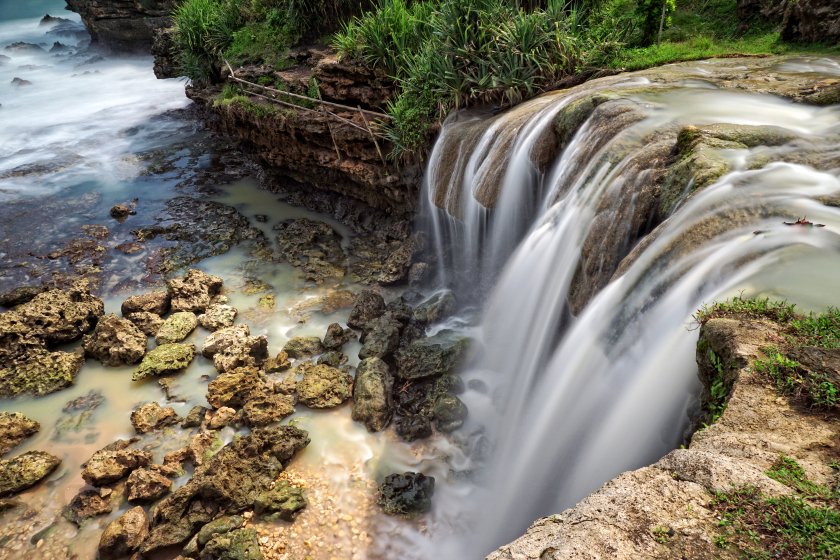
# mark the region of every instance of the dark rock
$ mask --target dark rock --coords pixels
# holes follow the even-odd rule
[[[443,331],[433,337],[418,339],[396,352],[397,376],[403,379],[418,379],[428,377],[435,377],[451,373],[456,368],[466,351],[467,343],[465,339],[447,331]]]
[[[99,321],[93,333],[84,337],[83,345],[86,355],[98,360],[105,366],[116,366],[134,364],[141,360],[146,351],[147,343],[147,338],[141,330],[131,322],[113,315],[105,315]]]
[[[117,220],[122,221],[126,219],[130,215],[137,213],[131,209],[129,205],[125,204],[117,204],[110,209],[109,213],[111,217]]]
[[[83,465],[82,478],[89,484],[93,486],[101,486],[118,481],[126,477],[134,470],[151,464],[152,458],[150,452],[129,448],[130,441],[120,440],[94,453],[92,457]]]
[[[12,86],[19,87],[24,87],[33,85],[34,84],[30,81],[19,77],[14,77],[10,82]]]
[[[173,373],[180,371],[188,367],[195,356],[195,347],[191,344],[185,344],[177,343],[175,344],[164,344],[154,349],[147,353],[140,365],[133,374],[132,380],[137,381],[145,379],[149,377]]]
[[[4,455],[12,449],[40,430],[40,424],[20,413],[0,412],[0,456]]]
[[[438,322],[446,318],[454,313],[456,308],[456,302],[454,294],[449,290],[445,290],[437,293],[419,305],[414,310],[414,317],[418,322],[428,324]]]
[[[393,389],[393,377],[387,364],[377,357],[364,359],[357,368],[353,391],[352,420],[364,423],[368,430],[375,432],[385,429],[390,421],[394,408],[391,396]]]
[[[90,35],[92,42],[116,51],[125,52],[149,53],[154,32],[171,24],[171,15],[177,4],[175,0],[118,1],[110,2],[96,0],[68,0],[68,8],[80,15]]]
[[[840,5],[834,0],[798,0],[794,2],[788,2],[782,25],[782,40],[815,43],[820,43],[831,46],[840,43]]]
[[[62,23],[68,23],[72,21],[65,18],[51,16],[50,14],[45,14],[39,22],[39,26],[53,26]]]
[[[80,527],[87,520],[95,517],[107,514],[112,512],[115,506],[114,501],[117,494],[111,489],[101,488],[103,489],[85,489],[79,492],[70,502],[67,507],[63,510],[62,515],[69,521]]]
[[[212,302],[212,298],[218,294],[221,290],[223,282],[220,278],[209,275],[197,269],[190,269],[184,277],[171,280],[168,283],[172,309],[176,311],[187,311],[195,313],[203,313]]]
[[[100,559],[105,560],[123,558],[138,550],[148,535],[148,527],[149,523],[147,515],[142,507],[138,506],[129,510],[120,517],[108,525],[101,536],[98,549]]]
[[[19,41],[10,44],[5,47],[5,50],[9,52],[25,53],[34,54],[43,53],[44,49],[38,45]]]
[[[321,355],[317,360],[317,364],[324,364],[336,368],[340,368],[348,362],[349,360],[348,356],[338,351],[330,351]]]
[[[65,45],[60,42],[56,41],[52,46],[49,51],[51,54],[66,52],[72,49],[67,45]]]
[[[331,408],[339,405],[349,399],[352,393],[353,377],[333,367],[309,363],[304,363],[295,369],[296,373],[302,375],[302,379],[297,382],[297,393],[301,403],[311,408]]]
[[[342,328],[340,324],[334,323],[329,325],[323,340],[323,346],[329,350],[340,350],[343,345],[350,341],[352,336],[352,330]]]
[[[432,412],[434,416],[437,429],[442,432],[450,432],[461,427],[467,415],[467,408],[459,398],[450,394],[444,394],[436,399]]]
[[[130,474],[126,482],[126,494],[127,500],[131,503],[147,503],[155,501],[166,495],[170,490],[172,486],[172,481],[161,473],[147,468],[142,468],[134,471]]]
[[[261,493],[257,498],[255,504],[255,512],[259,515],[268,520],[281,519],[287,521],[292,521],[307,505],[303,489],[292,485],[285,481],[278,481],[272,489]]]
[[[219,559],[236,560],[262,560],[263,556],[259,546],[256,529],[251,528],[244,528],[216,535],[209,541],[200,554],[200,560],[215,560]]]
[[[123,302],[121,306],[121,311],[124,316],[134,313],[143,312],[151,313],[160,316],[168,312],[170,308],[171,301],[169,293],[165,291],[158,291],[130,297]]]
[[[367,330],[362,339],[363,345],[359,353],[360,359],[373,358],[383,358],[389,355],[395,351],[399,345],[402,324],[389,312],[380,317],[372,320],[367,323]]]
[[[196,406],[192,407],[181,424],[181,427],[187,429],[201,426],[208,409],[197,404]]]
[[[395,430],[398,436],[405,441],[410,442],[417,440],[424,439],[431,436],[433,432],[431,421],[428,417],[420,414],[406,416],[398,416],[395,421]]]
[[[48,453],[40,451],[31,451],[7,460],[0,460],[0,498],[16,494],[33,486],[48,476],[61,463],[60,459]]]
[[[150,402],[139,407],[132,412],[130,417],[131,423],[137,433],[142,434],[148,433],[177,423],[181,420],[174,409],[170,407],[163,408],[157,402]]]
[[[21,305],[30,301],[39,294],[45,291],[46,287],[24,286],[2,294],[0,294],[0,306],[5,307],[11,307]]]
[[[341,245],[341,237],[332,227],[325,223],[304,218],[299,218],[286,221],[274,226],[274,230],[278,232],[276,239],[280,256],[291,265],[302,270],[306,280],[319,284],[342,279],[345,274],[344,262],[346,258]]]
[[[379,487],[379,504],[385,513],[392,515],[412,515],[425,513],[431,510],[431,500],[434,493],[435,479],[419,473],[407,472],[403,474],[390,474]]]
[[[350,313],[347,324],[352,328],[363,330],[367,328],[368,323],[384,314],[386,310],[386,306],[383,297],[376,292],[368,290],[362,292],[357,296],[356,301]]]
[[[315,336],[309,336],[307,337],[296,337],[291,339],[284,345],[283,350],[291,358],[297,359],[309,357],[320,354],[324,352],[324,347],[320,338]]]
[[[235,439],[197,469],[190,481],[157,504],[153,514],[151,534],[142,547],[142,554],[148,554],[166,547],[186,542],[203,526],[221,515],[235,514],[252,508],[258,495],[270,485],[292,457],[309,443],[308,433],[293,426],[281,426],[254,430],[250,435]]]

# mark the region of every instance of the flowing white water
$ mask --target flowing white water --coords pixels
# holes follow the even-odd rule
[[[834,284],[840,268],[840,211],[819,201],[840,195],[840,168],[824,171],[789,163],[756,164],[759,154],[767,161],[794,159],[809,150],[829,154],[836,167],[840,109],[802,106],[770,96],[717,90],[704,81],[673,88],[655,88],[626,95],[646,117],[608,126],[597,113],[583,124],[550,169],[541,170],[537,163],[541,134],[571,100],[565,93],[549,95],[518,109],[531,112],[524,125],[521,113],[502,115],[483,125],[449,119],[433,155],[423,201],[440,261],[449,266],[443,279],[463,291],[462,275],[472,279],[472,287],[504,266],[486,304],[473,359],[463,376],[468,385],[487,388],[463,395],[471,416],[464,432],[480,449],[493,449],[480,463],[479,487],[452,512],[436,508],[440,530],[427,546],[445,557],[478,558],[522,533],[535,518],[566,509],[618,473],[653,462],[683,441],[700,389],[694,362],[695,335],[690,317],[702,304],[740,293],[787,298],[810,310],[840,304]],[[610,283],[575,316],[567,303],[585,240],[594,234],[597,215],[622,193],[653,181],[643,155],[664,137],[672,145],[681,126],[719,123],[775,126],[802,137],[785,147],[721,151],[735,170],[684,203],[654,233],[621,276]],[[838,62],[824,59],[788,62],[780,67],[786,72],[832,74]],[[491,211],[482,204],[482,166],[493,166],[500,192]],[[804,215],[826,228],[796,228],[782,224]],[[640,84],[609,82],[610,89]],[[441,161],[457,152],[455,166]],[[534,222],[525,236],[521,224]]]

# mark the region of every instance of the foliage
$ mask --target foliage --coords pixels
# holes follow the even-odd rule
[[[183,73],[197,82],[218,82],[220,78],[219,58],[231,42],[233,34],[241,25],[240,14],[235,0],[187,0],[176,8],[174,15],[175,29],[174,39],[181,69]]]
[[[671,25],[671,17],[676,9],[676,0],[637,0],[636,12],[640,20],[642,36],[642,45],[649,45],[653,43],[657,37],[661,26],[664,28]]]
[[[695,320],[702,324],[713,318],[735,316],[753,318],[765,318],[780,323],[785,323],[793,318],[795,306],[784,301],[774,301],[767,298],[746,298],[738,296],[728,300],[715,303],[710,306],[703,306],[695,315]]]
[[[721,360],[713,350],[707,349],[707,357],[714,370],[715,374],[709,385],[709,401],[707,405],[710,417],[709,422],[714,423],[720,418],[725,410],[727,402],[731,389],[731,384],[726,382],[725,369]]]
[[[829,500],[833,497],[837,497],[835,491],[823,485],[816,484],[807,479],[804,470],[795,459],[781,454],[777,460],[765,474],[771,478],[795,490],[804,497],[814,499],[820,499]]]
[[[790,396],[805,403],[813,408],[832,409],[840,406],[840,391],[832,378],[827,373],[818,371],[810,371],[797,362],[786,357],[775,348],[767,348],[762,350],[770,356],[765,360],[756,360],[754,366],[757,372],[768,376],[773,382],[777,390],[782,394]]]

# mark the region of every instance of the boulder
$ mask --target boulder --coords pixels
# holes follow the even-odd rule
[[[457,367],[467,348],[467,344],[465,339],[447,331],[443,331],[432,337],[417,339],[395,353],[398,377],[410,380],[441,376],[450,373]]]
[[[169,344],[181,342],[187,338],[198,326],[198,321],[196,315],[191,312],[175,312],[167,318],[161,326],[156,336],[156,342],[159,344]]]
[[[157,291],[127,298],[121,305],[121,311],[124,317],[134,313],[145,312],[154,314],[160,316],[168,312],[171,304],[170,294],[165,291]]]
[[[383,297],[375,291],[367,290],[358,294],[355,302],[347,322],[348,326],[355,329],[364,330],[369,322],[385,313],[386,307]]]
[[[241,407],[250,397],[253,392],[269,385],[269,381],[262,372],[254,367],[242,367],[221,374],[208,385],[207,401],[214,408],[219,408],[224,406],[233,407]]]
[[[295,397],[287,395],[264,391],[258,391],[251,394],[249,398],[243,407],[244,417],[249,426],[254,427],[260,427],[269,425],[278,422],[284,418],[294,413],[295,409]]]
[[[456,309],[457,303],[453,292],[449,290],[444,290],[435,294],[415,308],[413,314],[414,319],[421,323],[428,324],[438,322],[454,313]]]
[[[195,348],[193,344],[176,343],[161,345],[147,353],[140,365],[135,371],[132,377],[132,381],[138,381],[154,376],[158,376],[177,372],[187,368],[195,357]]]
[[[352,330],[342,328],[340,324],[334,323],[329,325],[326,333],[323,339],[323,346],[329,350],[340,350],[344,345],[350,341],[353,335]]]
[[[46,290],[46,288],[37,286],[20,286],[10,291],[0,294],[0,306],[8,308],[24,304],[30,301],[36,296]]]
[[[155,501],[166,495],[170,490],[172,486],[172,481],[162,474],[154,470],[146,468],[142,468],[134,471],[130,474],[126,482],[126,494],[127,500],[131,503],[147,503]]]
[[[387,476],[379,488],[379,496],[378,503],[386,514],[393,515],[413,515],[425,513],[431,510],[431,500],[434,493],[435,481],[434,477],[428,477],[420,473],[407,472],[402,474],[395,473]]]
[[[212,358],[215,354],[219,353],[250,336],[250,331],[248,326],[244,324],[240,324],[218,330],[206,338],[202,348],[202,355],[208,358]]]
[[[198,319],[199,324],[204,328],[211,331],[216,331],[220,329],[232,326],[238,313],[237,309],[229,305],[223,304],[212,304],[207,309],[204,314],[200,315]]]
[[[346,364],[349,360],[348,356],[338,351],[329,351],[318,357],[317,362],[319,364],[325,364],[336,368],[340,368]]]
[[[115,492],[109,488],[104,488],[92,489],[88,488],[80,491],[70,502],[67,507],[63,510],[62,515],[69,521],[80,527],[87,520],[96,517],[107,514],[112,512],[115,506],[114,502],[116,497]]]
[[[147,336],[152,337],[156,336],[164,322],[160,316],[154,313],[142,311],[126,314],[125,318],[130,321],[142,332]]]
[[[137,433],[142,434],[148,433],[164,427],[174,425],[181,420],[173,408],[169,407],[164,408],[154,401],[140,406],[132,412],[130,417],[131,423]]]
[[[203,526],[219,516],[239,513],[253,507],[258,495],[272,483],[295,454],[309,443],[308,433],[293,426],[281,426],[254,430],[250,435],[235,439],[197,469],[191,480],[158,503],[153,513],[151,534],[140,550],[145,555],[169,546],[185,543]]]
[[[235,419],[237,414],[235,409],[228,407],[221,407],[211,413],[208,423],[208,428],[211,430],[219,430],[231,424]]]
[[[16,494],[33,486],[48,476],[62,462],[59,458],[43,451],[31,451],[7,460],[0,460],[0,498]]]
[[[393,414],[394,407],[391,396],[393,389],[393,377],[387,364],[379,358],[374,357],[363,360],[357,368],[353,389],[352,419],[363,423],[372,432],[380,431],[386,428]]]
[[[395,421],[395,431],[400,438],[406,442],[410,442],[430,437],[433,433],[431,420],[426,416],[422,414],[416,414],[407,416],[398,416]]]
[[[463,424],[467,416],[467,407],[457,396],[449,394],[445,394],[440,396],[435,400],[432,411],[435,421],[435,425],[439,431],[448,433],[460,428]]]
[[[197,269],[190,269],[184,277],[173,279],[168,282],[168,287],[171,298],[171,306],[174,311],[186,311],[196,313],[204,313],[207,307],[211,305],[212,300],[221,290],[223,282],[220,278],[209,275]]]
[[[94,453],[92,457],[83,465],[82,478],[89,484],[93,486],[101,486],[121,480],[130,474],[133,470],[150,465],[152,461],[150,452],[129,448],[130,441],[120,440]]]
[[[181,427],[187,429],[201,426],[208,409],[197,404],[196,406],[192,407],[181,424]]]
[[[320,364],[304,363],[295,369],[297,374],[302,375],[302,379],[297,382],[296,389],[300,402],[311,408],[331,408],[341,404],[351,397],[353,378],[349,375],[335,368]]]
[[[0,412],[0,456],[4,455],[12,449],[40,430],[40,424],[20,413]]]
[[[255,512],[259,515],[266,519],[271,520],[281,519],[287,521],[292,521],[307,505],[303,489],[299,487],[291,485],[286,481],[278,481],[273,488],[259,494],[255,502]]]
[[[296,337],[289,340],[282,349],[290,358],[299,359],[314,356],[323,353],[325,349],[320,338],[316,336],[309,336],[305,337]]]
[[[372,320],[367,323],[367,331],[363,337],[363,345],[359,353],[359,358],[363,359],[376,357],[377,358],[383,358],[389,355],[395,351],[399,345],[402,324],[389,312],[378,318]]]
[[[147,343],[147,337],[135,324],[128,320],[110,314],[102,316],[92,334],[84,336],[83,345],[86,355],[100,361],[104,366],[116,366],[134,364],[141,360],[146,351]]]
[[[138,550],[148,535],[149,520],[143,508],[138,506],[129,510],[117,519],[110,523],[103,532],[100,539],[98,550],[100,559],[105,560],[123,558]]]
[[[268,344],[266,336],[253,337],[249,336],[238,340],[220,352],[214,354],[213,361],[215,368],[221,373],[244,367],[261,367],[268,358]]]

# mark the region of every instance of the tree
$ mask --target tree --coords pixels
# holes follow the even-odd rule
[[[676,0],[637,0],[636,14],[641,18],[642,42],[645,46],[652,44],[657,38],[662,29],[668,27],[671,22],[671,16],[674,12],[676,8]]]

